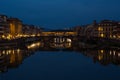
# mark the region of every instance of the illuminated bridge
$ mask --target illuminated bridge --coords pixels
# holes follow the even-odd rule
[[[44,46],[52,46],[50,45],[55,46],[59,45],[57,44],[71,43],[72,46],[76,41],[77,43],[77,39],[78,39],[76,35],[77,35],[76,32],[75,32],[71,30],[52,30],[54,31],[50,31],[42,32],[40,36],[28,37],[21,37],[21,38],[9,41],[10,42],[7,41],[7,45],[11,46],[12,45],[18,45],[25,46],[23,45],[27,43],[30,44],[34,42],[39,42],[44,43]],[[2,44],[5,45],[6,45],[6,44]]]
[[[76,36],[78,34],[72,30],[51,30],[53,31],[49,31],[43,32],[42,31],[41,36]]]
[[[29,38],[25,39],[26,41],[25,42],[37,41],[35,40],[42,42],[40,43],[44,43],[44,47],[45,45],[47,47],[52,45],[53,46],[60,46],[58,47],[63,46],[61,45],[67,43],[65,44],[69,44],[73,45],[76,41],[77,43],[77,39],[78,39],[76,35],[77,35],[76,32],[75,32],[71,30],[52,30],[54,31],[50,31],[42,32],[40,36],[33,38]]]
[[[40,41],[44,43],[44,45],[48,46],[53,45],[54,46],[58,46],[59,45],[60,47],[60,43],[62,46],[62,44],[67,43],[72,43],[70,44],[74,43],[77,39],[76,34],[77,36],[77,33],[71,30],[54,30],[50,31],[42,32],[40,37]]]
[[[44,31],[44,32],[41,32],[40,36],[34,38],[40,38],[41,41],[43,39],[44,40],[45,38],[49,38],[49,41],[51,38],[53,39],[53,38],[60,38],[60,42],[61,40],[65,40],[63,38],[69,38],[72,39],[73,37],[76,37],[77,33],[71,30],[52,30],[52,31]],[[30,40],[30,38],[28,38],[28,42]],[[54,39],[54,40],[58,40],[58,39]],[[32,37],[31,38],[32,38]]]

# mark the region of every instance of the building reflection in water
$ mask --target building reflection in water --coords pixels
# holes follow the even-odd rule
[[[118,49],[108,49],[110,50],[106,49],[101,49],[103,50],[87,50],[82,52],[85,56],[89,56],[89,57],[93,58],[94,63],[98,62],[103,65],[110,65],[108,64],[120,65],[120,50]]]
[[[61,40],[55,39],[54,38],[55,42],[48,43],[50,44],[49,47],[48,47],[42,44],[44,43],[40,42],[37,42],[29,44],[28,44],[23,48],[14,48],[16,49],[12,48],[13,49],[0,50],[0,72],[7,72],[8,70],[8,69],[12,68],[16,68],[20,66],[20,65],[23,61],[26,58],[33,54],[35,54],[33,53],[39,50],[40,52],[42,49],[48,51],[54,51],[57,49],[58,49],[57,52],[58,51],[62,51],[60,50],[62,49],[60,48],[65,49],[63,51],[78,51],[82,54],[86,56],[91,57],[93,59],[94,63],[98,62],[103,65],[113,64],[116,65],[120,65],[120,49],[97,49],[99,48],[95,49],[88,49],[86,48],[84,49],[79,46],[73,46],[71,40],[69,39],[63,39]],[[59,47],[60,49],[59,48],[58,50]]]
[[[37,43],[33,43],[26,46],[28,47],[24,49],[18,49],[20,48],[16,49],[12,49],[0,50],[0,72],[7,72],[9,68],[15,68],[19,67],[20,64],[22,64],[23,60],[33,54],[34,54],[34,53],[36,50],[40,45],[40,44],[38,41]]]

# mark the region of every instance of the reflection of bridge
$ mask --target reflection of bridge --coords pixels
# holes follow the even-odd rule
[[[2,49],[4,50],[0,50],[0,70],[1,72],[5,72],[10,68],[16,68],[21,64],[23,60],[33,54],[34,54],[35,51],[56,51],[54,52],[61,51],[72,51],[79,52],[85,55],[85,56],[89,56],[89,57],[93,58],[94,62],[98,61],[100,63],[103,65],[113,64],[116,65],[120,65],[120,49],[112,49],[112,48],[105,50],[107,49],[93,49],[95,48],[91,49],[87,48],[84,49],[80,47],[81,45],[81,44],[77,46],[73,45],[75,44],[71,45],[71,47],[67,48],[59,49],[51,47],[50,46],[51,43],[58,44],[62,44],[71,43],[70,41],[69,43],[69,39],[68,40],[68,42],[64,42],[64,39],[61,43],[61,40],[60,43],[48,42],[46,42],[42,47],[41,43],[43,42],[38,41],[37,43],[33,43],[28,46],[30,47],[24,48],[26,47],[22,47],[22,48],[18,46],[18,48],[4,49],[6,50]],[[41,40],[45,39],[49,39],[50,37],[50,36],[48,37],[43,36],[45,37],[41,39]],[[71,38],[69,37],[63,37],[67,40],[68,39],[66,38]],[[57,37],[53,37],[51,36],[51,38],[56,38]],[[38,39],[40,40],[40,37]],[[76,37],[71,37],[73,38],[74,38]],[[74,39],[73,40],[74,42]]]
[[[51,44],[57,45],[58,43],[58,45],[63,44],[65,44],[70,43],[72,47],[77,41],[77,37],[75,36],[41,36],[40,38],[40,42],[45,44],[43,45],[47,47],[50,46],[51,46]]]

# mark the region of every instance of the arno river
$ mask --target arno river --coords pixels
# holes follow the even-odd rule
[[[109,47],[105,47],[101,48],[102,47],[92,48],[89,47],[94,45],[90,45],[87,47],[83,47],[86,45],[83,43],[78,43],[78,45],[76,46],[72,45],[74,44],[68,39],[66,43],[62,43],[62,41],[51,43],[47,45],[44,44],[46,43],[37,42],[31,43],[21,47],[17,46],[13,47],[8,47],[4,49],[0,49],[0,80],[119,80],[120,78],[120,50],[119,48]]]

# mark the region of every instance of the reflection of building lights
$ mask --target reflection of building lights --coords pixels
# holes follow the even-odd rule
[[[34,43],[26,47],[29,48],[27,49],[34,48],[40,46],[40,42],[36,43]]]
[[[7,51],[10,53],[11,53],[11,50]]]
[[[17,53],[21,52],[20,51],[20,49],[17,49]]]
[[[104,59],[103,58],[103,55],[99,55],[98,58],[100,60]]]
[[[71,47],[71,43],[69,43],[69,47]]]
[[[6,50],[2,51],[2,54],[8,54],[6,55],[12,54],[16,53],[15,52],[15,50],[9,50]],[[16,51],[19,52],[20,52],[20,49],[17,49]]]
[[[7,36],[7,39],[10,40],[11,39],[10,36]]]
[[[31,47],[35,47],[36,44],[32,44]]]
[[[7,56],[9,54],[9,50],[7,50],[6,52]]]
[[[116,53],[116,51],[113,51],[114,56]]]
[[[110,51],[110,56],[112,53],[112,51]]]
[[[34,37],[37,35],[34,34],[30,36]]]
[[[104,53],[104,50],[100,50],[101,53]]]
[[[3,49],[2,54],[5,54],[5,51]]]
[[[120,57],[120,53],[118,53],[119,58]]]
[[[13,49],[12,51],[13,55],[15,52]]]
[[[36,43],[37,46],[40,46],[40,43]]]
[[[104,50],[100,50],[100,52],[98,56],[98,59],[101,60],[103,59],[103,56]],[[102,54],[101,55],[101,53],[102,53]]]

